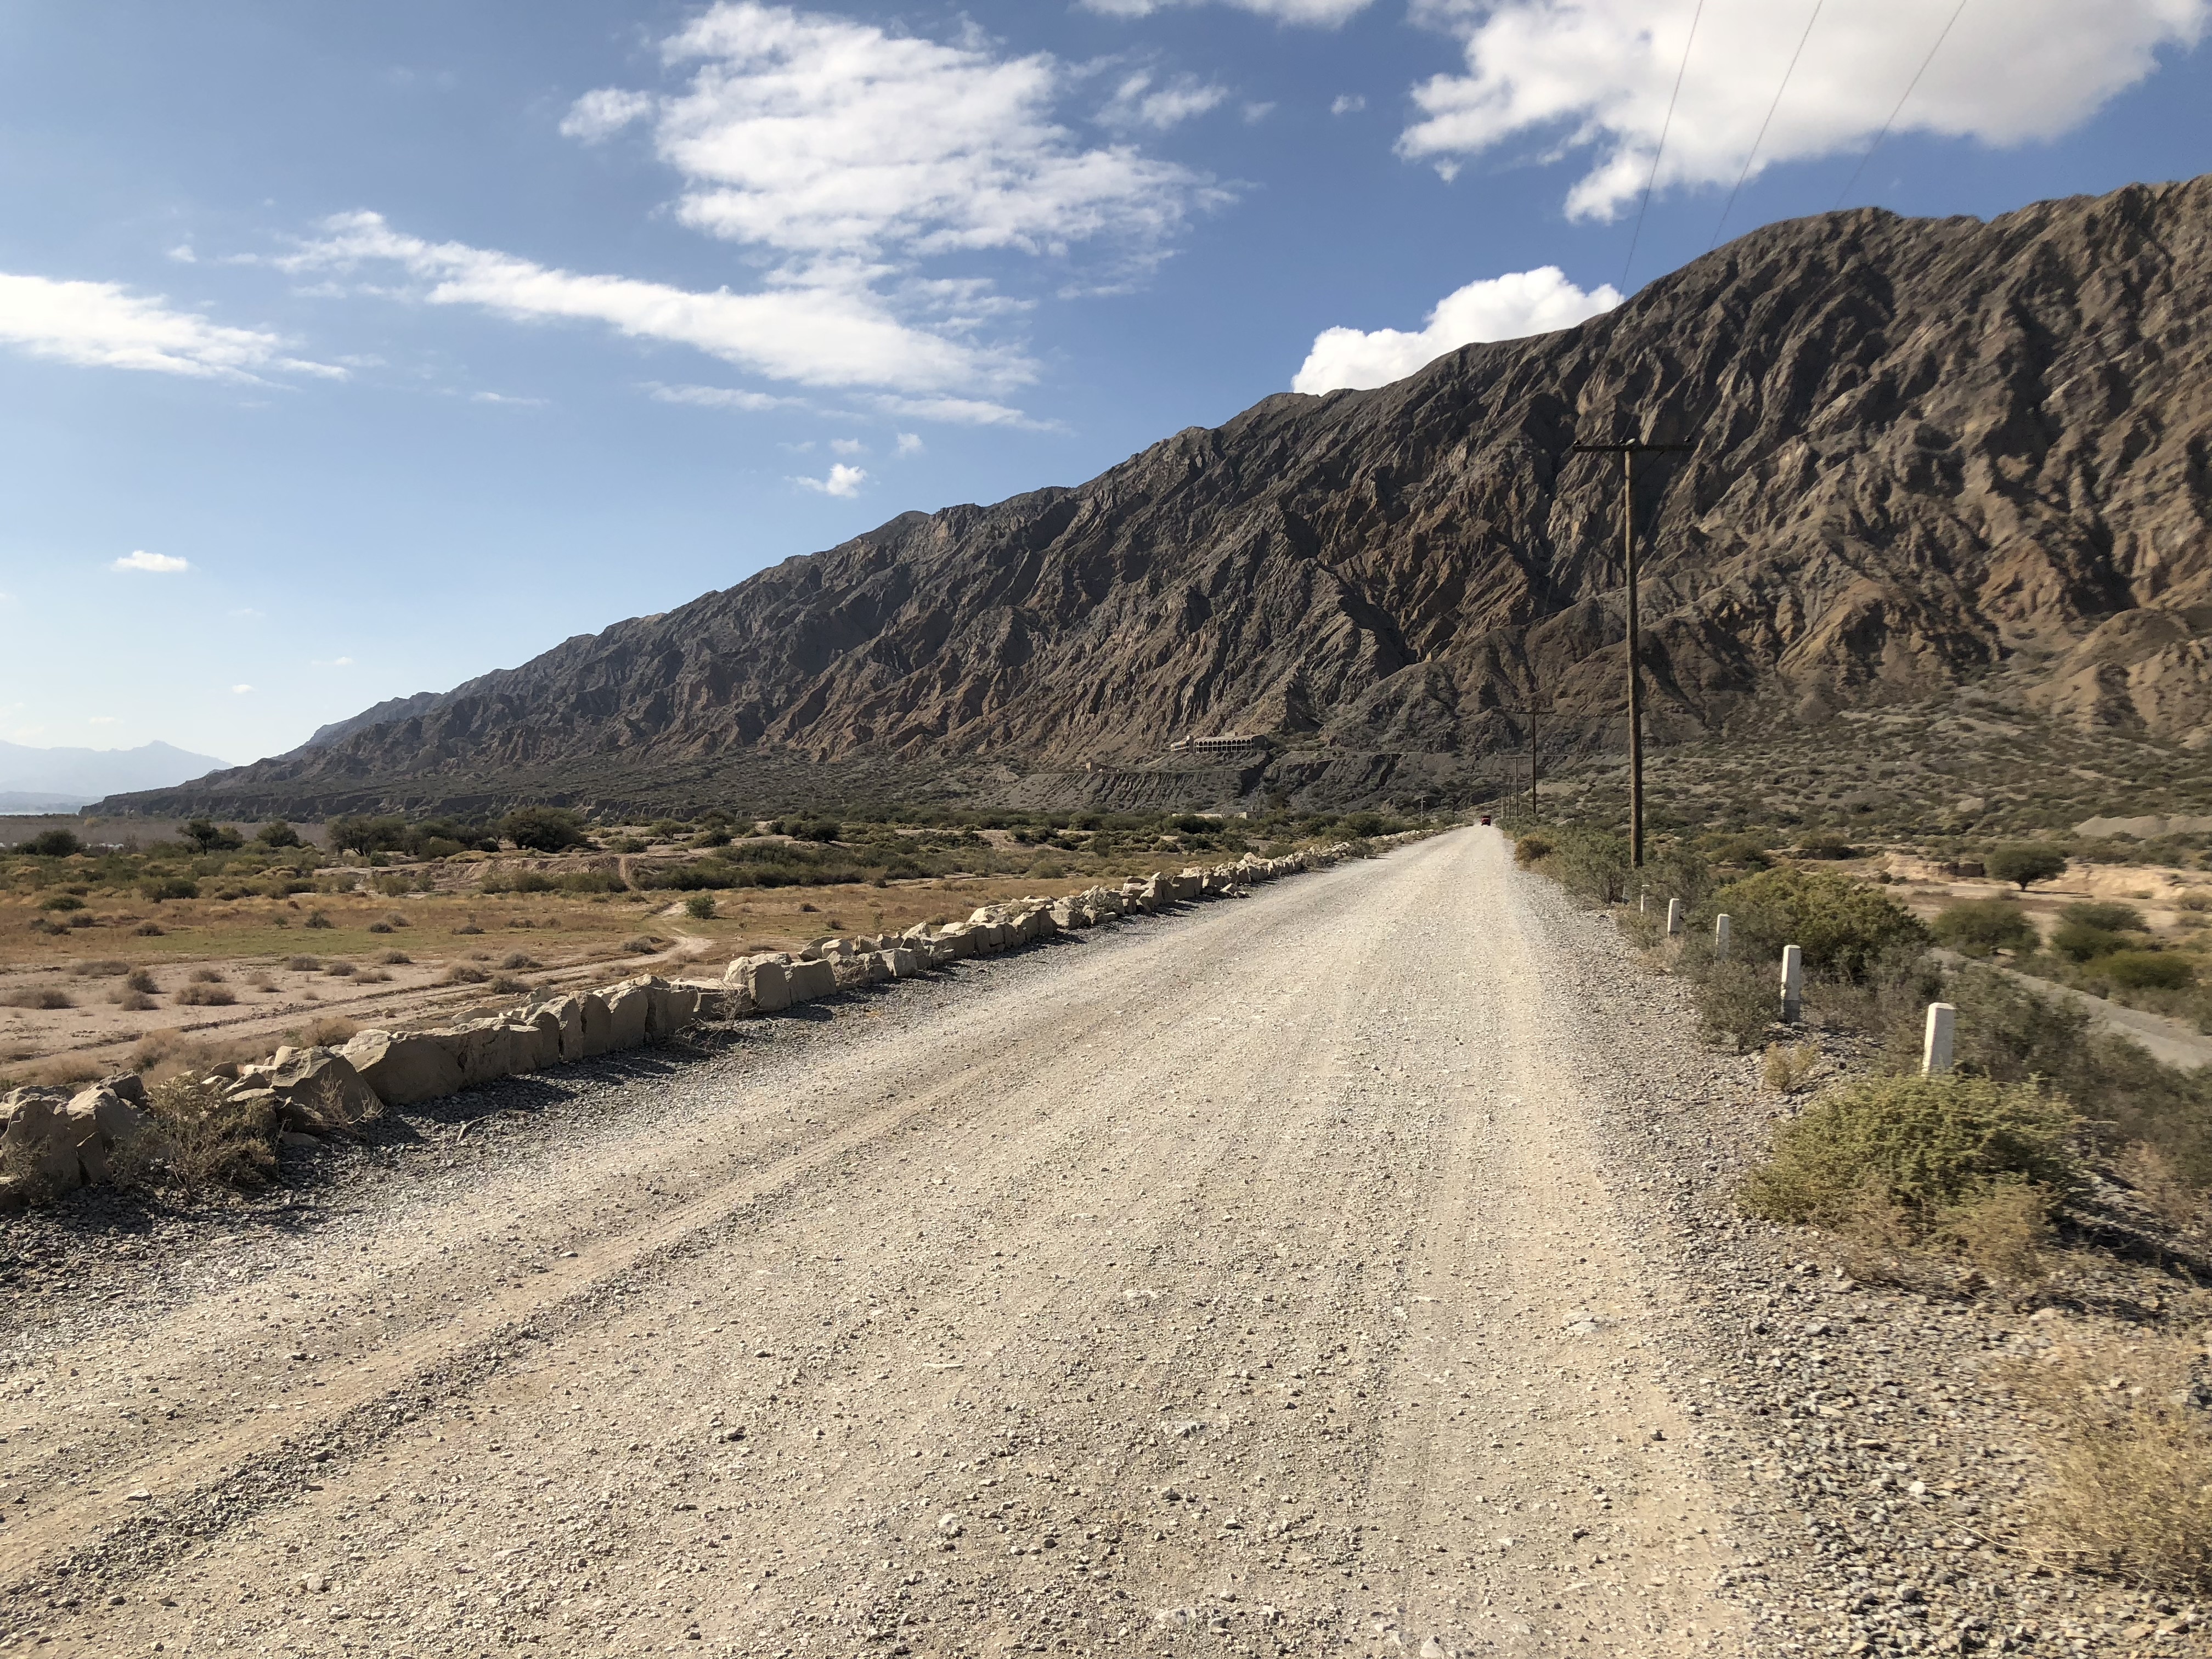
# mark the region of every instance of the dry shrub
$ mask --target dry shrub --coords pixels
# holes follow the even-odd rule
[[[283,965],[288,970],[302,973],[313,973],[320,971],[322,965],[320,959],[313,956],[295,954],[285,958]]]
[[[532,988],[527,981],[512,974],[501,973],[492,976],[489,981],[489,989],[501,994],[516,995],[527,994]]]
[[[185,986],[173,994],[173,1001],[177,1005],[192,1006],[228,1006],[236,1003],[236,994],[225,985],[199,982],[196,981]]]
[[[665,941],[651,935],[639,935],[623,941],[621,948],[626,952],[635,955],[655,955],[663,948]],[[802,908],[811,908],[810,905]]]
[[[1542,835],[1531,832],[1520,836],[1515,843],[1515,857],[1516,863],[1524,867],[1534,866],[1557,850],[1555,843]]]
[[[2042,1275],[2044,1250],[2051,1243],[2051,1198],[2047,1189],[2021,1182],[1993,1183],[1960,1203],[1946,1207],[1936,1231],[1939,1237],[1956,1249],[1990,1279],[2002,1285],[2021,1285]]]
[[[257,970],[246,975],[245,982],[249,988],[256,991],[267,992],[276,988],[275,981],[266,971]]]
[[[71,965],[70,972],[77,977],[112,977],[127,975],[131,970],[131,963],[113,958],[78,962]]]
[[[2039,1360],[2014,1362],[1998,1373],[2031,1413],[2042,1454],[2043,1478],[2028,1498],[2034,1542],[2056,1563],[2156,1587],[2196,1592],[2212,1590],[2212,1414],[2203,1407],[2202,1351],[2176,1338],[2154,1336],[2131,1342],[2061,1346]]]
[[[2070,1106],[2031,1084],[2009,1085],[1955,1073],[1933,1077],[1871,1076],[1849,1079],[1830,1089],[1801,1115],[1778,1129],[1770,1157],[1749,1173],[1742,1195],[1751,1212],[1773,1221],[1833,1225],[1871,1192],[1906,1211],[1923,1226],[1937,1225],[1953,1207],[1980,1201],[1995,1188],[2015,1182],[2061,1192],[2079,1183],[2081,1168],[2071,1144],[2078,1122]]]
[[[404,952],[393,948],[376,953],[374,962],[386,966],[410,965],[412,959]]]
[[[211,967],[204,966],[193,969],[189,975],[190,981],[201,984],[217,984],[224,982],[225,976],[221,971]]]
[[[481,927],[471,922],[453,930],[456,935],[477,935],[482,933],[483,930]]]
[[[491,977],[484,969],[464,963],[455,963],[449,966],[444,976],[444,982],[455,985],[483,983]]]
[[[149,1090],[149,1108],[166,1143],[165,1170],[171,1181],[191,1193],[218,1187],[248,1189],[265,1185],[275,1170],[276,1113],[269,1102],[240,1103],[224,1101],[222,1084],[175,1076]]]
[[[325,913],[319,910],[316,910],[310,913],[302,925],[309,929],[330,929],[335,925]]]
[[[256,1036],[211,1041],[187,1036],[173,1027],[147,1033],[133,1045],[129,1066],[150,1084],[185,1073],[203,1073],[216,1066],[226,1063],[245,1064],[264,1058],[270,1050],[267,1038]]]
[[[148,995],[159,994],[161,988],[149,970],[137,968],[127,974],[125,982],[129,989]]]
[[[138,937],[165,937],[166,930],[157,924],[149,921],[141,923],[132,930],[133,935]]]
[[[1773,974],[1742,961],[1715,962],[1705,969],[1697,981],[1697,1000],[1702,1024],[1711,1036],[1740,1050],[1754,1045],[1780,1017],[1778,982]]]
[[[1820,1058],[1819,1048],[1810,1042],[1796,1045],[1770,1044],[1765,1050],[1761,1072],[1761,1085],[1771,1091],[1787,1094],[1795,1091],[1803,1084]]]
[[[539,969],[543,964],[525,952],[518,951],[510,952],[501,960],[500,966],[503,969],[511,970]]]
[[[349,962],[339,961],[331,961],[325,963],[323,971],[326,975],[337,977],[347,977],[355,975],[357,971],[356,966]]]
[[[155,998],[127,986],[118,988],[111,993],[108,1000],[118,1007],[127,1012],[143,1012],[152,1010],[159,1006]]]
[[[387,912],[382,920],[388,929],[404,928],[411,926],[411,921],[408,916],[397,911]]]
[[[2181,1232],[2195,1232],[2203,1227],[2207,1217],[2206,1196],[2181,1177],[2172,1159],[2162,1151],[2147,1145],[2136,1144],[2125,1147],[2115,1162],[2115,1173],[2133,1189],[2140,1201],[2156,1216]]]
[[[370,967],[359,969],[355,975],[356,983],[367,984],[388,982],[392,976],[381,968]]]
[[[77,1056],[59,1056],[33,1064],[25,1076],[30,1084],[72,1088],[98,1080],[107,1074],[107,1068],[94,1061]]]
[[[302,1027],[295,1028],[285,1034],[288,1041],[295,1047],[339,1047],[357,1034],[359,1029],[355,1023],[340,1016],[320,1016]]]
[[[24,1009],[52,1011],[71,1008],[76,1006],[74,1000],[68,993],[57,987],[18,988],[0,994],[0,1006]]]
[[[380,921],[369,924],[366,931],[372,934],[388,934],[393,931],[389,923]]]

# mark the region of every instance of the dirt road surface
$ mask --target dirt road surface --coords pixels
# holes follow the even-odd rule
[[[291,1226],[216,1232],[14,1313],[0,1414],[0,1618],[8,1641],[51,1654],[1662,1654],[1759,1650],[1723,1583],[1734,1541],[1689,1392],[1696,1314],[1656,1170],[1626,1125],[1638,1085],[1618,1024],[1590,1015],[1576,984],[1599,927],[1472,829],[1164,920],[1109,929],[794,1018],[751,1023],[717,1056],[601,1079],[489,1158],[396,1149],[376,1180]]]

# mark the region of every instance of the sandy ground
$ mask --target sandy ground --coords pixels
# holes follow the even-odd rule
[[[1773,1446],[1786,1458],[1852,1401],[1781,1370],[1789,1343],[1838,1340],[1768,1334],[1782,1268],[1741,1244],[1741,1223],[1694,1219],[1697,1173],[1721,1169],[1713,1066],[1639,1015],[1626,956],[1486,831],[1467,830],[1257,893],[740,1029],[722,1053],[681,1064],[646,1055],[564,1097],[471,1096],[358,1163],[358,1179],[244,1224],[58,1246],[9,1280],[0,1402],[0,1630],[45,1653],[535,1654],[1663,1654],[1804,1651],[1778,1583],[1820,1521],[1811,1495],[1752,1503],[1723,1489],[1738,1457]],[[1980,1538],[1911,1546],[1911,1518],[1888,1489],[1837,1501],[1832,1559],[1917,1588],[1894,1610],[1923,1621],[1990,1559]],[[1910,1365],[1869,1411],[1928,1415],[1929,1450],[1964,1408],[1911,1406]],[[545,1118],[503,1141],[453,1129],[495,1119],[502,1100]],[[1838,1653],[1852,1633],[1839,1599],[1802,1618]],[[1743,1279],[1740,1316],[1715,1299]]]

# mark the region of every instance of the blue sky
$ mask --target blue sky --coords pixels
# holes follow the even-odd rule
[[[1382,381],[1459,343],[1566,325],[1705,249],[1716,234],[1844,204],[1984,216],[2034,199],[2212,169],[2212,0],[1042,0],[812,8],[571,0],[175,4],[15,0],[0,18],[0,739],[109,748],[157,738],[243,762],[386,696],[447,686],[627,616],[660,611],[896,515],[1083,479],[1185,425],[1216,423],[1270,392]]]

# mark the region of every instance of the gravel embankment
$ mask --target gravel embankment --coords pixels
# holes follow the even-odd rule
[[[287,1191],[230,1218],[153,1217],[102,1198],[9,1228],[0,1296],[0,1637],[53,1652],[537,1653],[1764,1654],[2003,1645],[2036,1652],[2188,1650],[2171,1613],[2085,1581],[2034,1577],[2006,1530],[2018,1437],[1978,1378],[1985,1353],[2034,1341],[2034,1324],[1848,1287],[1797,1261],[1802,1243],[1734,1219],[1726,1193],[1767,1121],[1744,1062],[1700,1050],[1672,990],[1485,832],[1467,831],[1217,904],[732,1029],[702,1053],[648,1053],[562,1080],[523,1079],[396,1118],[366,1148],[287,1152]]]

